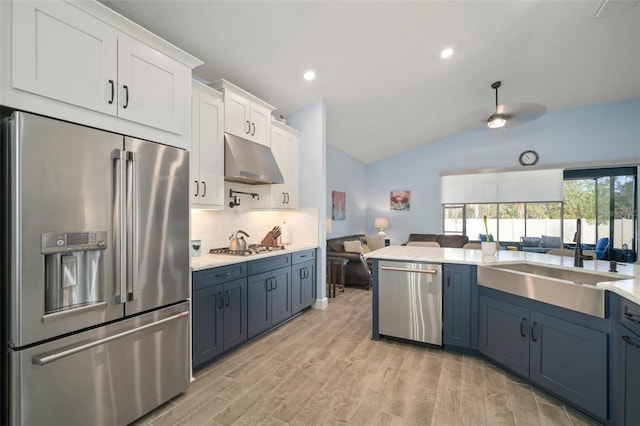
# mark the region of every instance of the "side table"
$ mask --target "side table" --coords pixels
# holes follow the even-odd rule
[[[348,262],[348,259],[327,256],[326,260],[327,268],[327,296],[335,298],[336,292],[336,286],[339,286],[341,288],[341,292],[344,292],[345,278],[345,266]]]

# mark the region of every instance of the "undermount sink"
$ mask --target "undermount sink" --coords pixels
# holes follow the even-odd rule
[[[629,279],[630,277],[614,275],[528,263],[514,263],[512,264],[486,265],[478,265],[478,284],[484,286],[534,300],[550,304],[601,318],[605,318],[605,304],[604,291],[594,286],[601,282]]]

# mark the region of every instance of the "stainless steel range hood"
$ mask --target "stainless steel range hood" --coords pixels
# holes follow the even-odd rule
[[[225,132],[225,180],[228,181],[250,184],[283,184],[284,180],[271,150],[269,147],[265,146]]]

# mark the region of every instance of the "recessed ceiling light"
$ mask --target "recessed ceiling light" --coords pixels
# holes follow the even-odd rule
[[[314,71],[310,70],[304,73],[303,77],[306,81],[310,81],[314,79],[315,79],[316,75]]]
[[[446,59],[452,56],[453,52],[454,52],[452,48],[446,48],[440,53],[441,58]]]

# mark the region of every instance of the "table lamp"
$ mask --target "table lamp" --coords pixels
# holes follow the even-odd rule
[[[388,228],[389,226],[389,220],[386,218],[375,218],[374,223],[374,228],[376,228],[380,229],[378,236],[384,238],[386,235],[384,231],[384,229]]]

